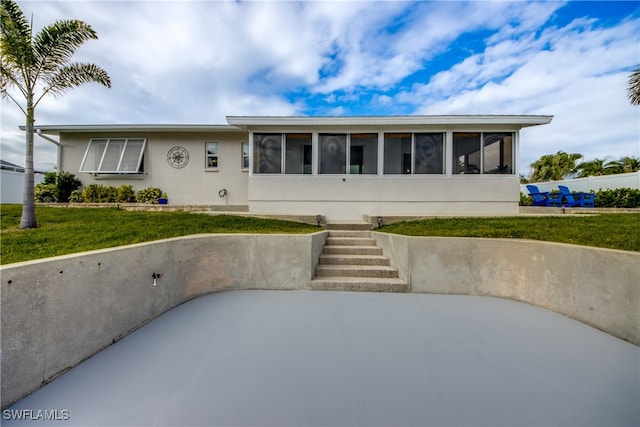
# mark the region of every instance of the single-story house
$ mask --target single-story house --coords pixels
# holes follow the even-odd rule
[[[434,116],[416,115],[410,116],[311,117],[228,116],[226,125],[82,125],[36,126],[39,135],[58,144],[59,169],[74,173],[84,184],[101,183],[108,185],[130,184],[137,190],[151,186],[160,188],[168,194],[170,205],[200,205],[270,214],[322,215],[328,220],[360,220],[366,215],[517,214],[520,188],[518,171],[519,130],[525,127],[551,123],[552,116],[528,115],[448,115]]]

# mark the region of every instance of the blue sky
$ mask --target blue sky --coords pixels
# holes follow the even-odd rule
[[[33,15],[35,30],[58,19],[77,18],[90,23],[101,37],[79,49],[76,59],[97,63],[109,72],[114,86],[110,89],[90,84],[43,102],[37,111],[37,124],[168,123],[225,123],[226,115],[388,115],[411,114],[548,114],[556,116],[551,124],[522,131],[519,159],[523,173],[540,156],[561,150],[582,153],[586,160],[640,155],[640,108],[629,104],[626,93],[628,75],[640,62],[640,2],[598,1],[545,2],[539,1],[336,2],[104,1],[17,1],[28,16]],[[1,103],[2,135],[1,158],[19,164],[24,162],[24,136],[16,127],[24,123],[19,109],[6,100]],[[55,163],[55,146],[39,139],[36,146],[36,166],[49,171]]]

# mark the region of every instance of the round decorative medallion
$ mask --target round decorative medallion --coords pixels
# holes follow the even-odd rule
[[[175,146],[168,151],[167,158],[167,163],[174,168],[179,169],[185,167],[188,163],[189,159],[189,155],[187,150],[180,146]]]

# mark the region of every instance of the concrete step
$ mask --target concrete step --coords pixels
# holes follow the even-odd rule
[[[376,246],[376,239],[369,237],[327,237],[324,245],[333,246]]]
[[[336,237],[359,238],[367,238],[371,237],[371,232],[363,230],[357,231],[359,230],[328,230],[328,237]]]
[[[384,266],[390,266],[390,261],[388,257],[381,255],[364,255],[342,254],[322,254],[319,259],[319,265],[358,265],[367,266],[371,265]]]
[[[386,278],[370,278],[364,279],[360,278],[340,277],[324,277],[311,280],[311,288],[314,290],[337,291],[354,291],[377,292],[388,292],[405,293],[410,291],[409,284],[400,279]]]
[[[358,255],[382,255],[382,248],[375,246],[338,246],[326,245],[323,249],[323,253],[328,255],[333,254]]]
[[[324,228],[327,230],[370,230],[372,226],[368,223],[364,222],[333,222],[325,224]]]
[[[347,265],[317,265],[315,273],[315,277],[355,277],[378,278],[398,278],[398,272],[396,269],[389,266],[369,266]]]

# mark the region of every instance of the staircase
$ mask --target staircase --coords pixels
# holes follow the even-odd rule
[[[342,224],[327,224],[328,235],[311,284],[312,289],[317,290],[352,291],[389,292],[409,292],[409,285],[399,278],[397,269],[390,266],[390,259],[383,255],[381,248],[376,245],[376,241],[371,235],[369,224]]]

